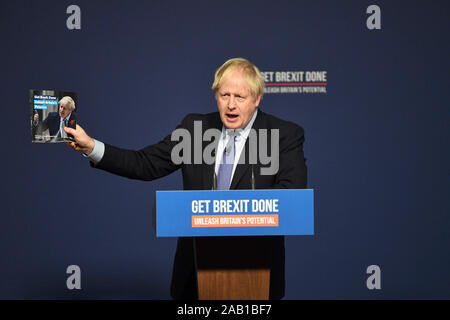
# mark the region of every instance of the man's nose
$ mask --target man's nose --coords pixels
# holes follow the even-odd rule
[[[235,98],[232,96],[231,95],[229,101],[228,105],[228,108],[232,110],[236,108],[235,102]]]

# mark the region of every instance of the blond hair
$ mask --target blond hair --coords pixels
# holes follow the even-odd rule
[[[259,70],[255,65],[246,59],[242,58],[232,58],[225,62],[221,67],[217,69],[212,87],[212,90],[217,93],[218,90],[223,79],[225,79],[236,70],[243,71],[249,87],[252,94],[254,95],[255,99],[263,96],[265,83],[264,79]]]
[[[74,100],[69,96],[65,96],[59,100],[58,104],[59,106],[62,102],[65,106],[66,104],[72,112],[75,108],[76,107],[75,104]]]

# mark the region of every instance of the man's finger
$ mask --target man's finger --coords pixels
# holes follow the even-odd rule
[[[68,127],[64,127],[64,129],[66,133],[74,135],[74,133],[77,131],[72,128]]]
[[[73,142],[66,142],[66,146],[71,147],[69,148],[75,149],[76,144]]]

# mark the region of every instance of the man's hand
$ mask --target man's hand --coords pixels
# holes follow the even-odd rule
[[[94,140],[77,124],[75,129],[68,127],[64,127],[64,129],[67,134],[71,134],[74,138],[76,142],[66,142],[66,145],[78,151],[80,151],[87,155],[88,155],[93,152],[94,144]]]

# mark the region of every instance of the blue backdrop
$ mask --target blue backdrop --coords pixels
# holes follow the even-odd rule
[[[127,148],[139,148],[156,142],[170,132],[188,112],[207,113],[217,109],[210,87],[215,69],[230,57],[247,57],[263,71],[327,70],[327,94],[267,94],[260,105],[266,112],[296,122],[305,129],[305,151],[309,176],[308,187],[315,189],[315,236],[286,238],[286,299],[369,299],[450,298],[449,113],[449,5],[447,1],[240,1],[232,4],[215,1],[82,1],[0,1],[2,124],[0,247],[0,298],[136,298],[169,299],[169,287],[176,240],[171,238],[156,239],[152,226],[151,211],[156,190],[181,189],[181,174],[177,173],[153,182],[132,181],[90,168],[87,159],[61,144],[31,144],[28,97],[28,89],[54,89],[78,92],[78,122],[91,136],[108,143]],[[368,30],[366,7],[375,3],[381,8],[381,30]],[[68,30],[66,8],[73,3],[81,8],[81,30]],[[368,290],[366,267],[375,264],[381,267],[381,290]],[[81,290],[68,290],[66,268],[73,264],[81,267]]]

